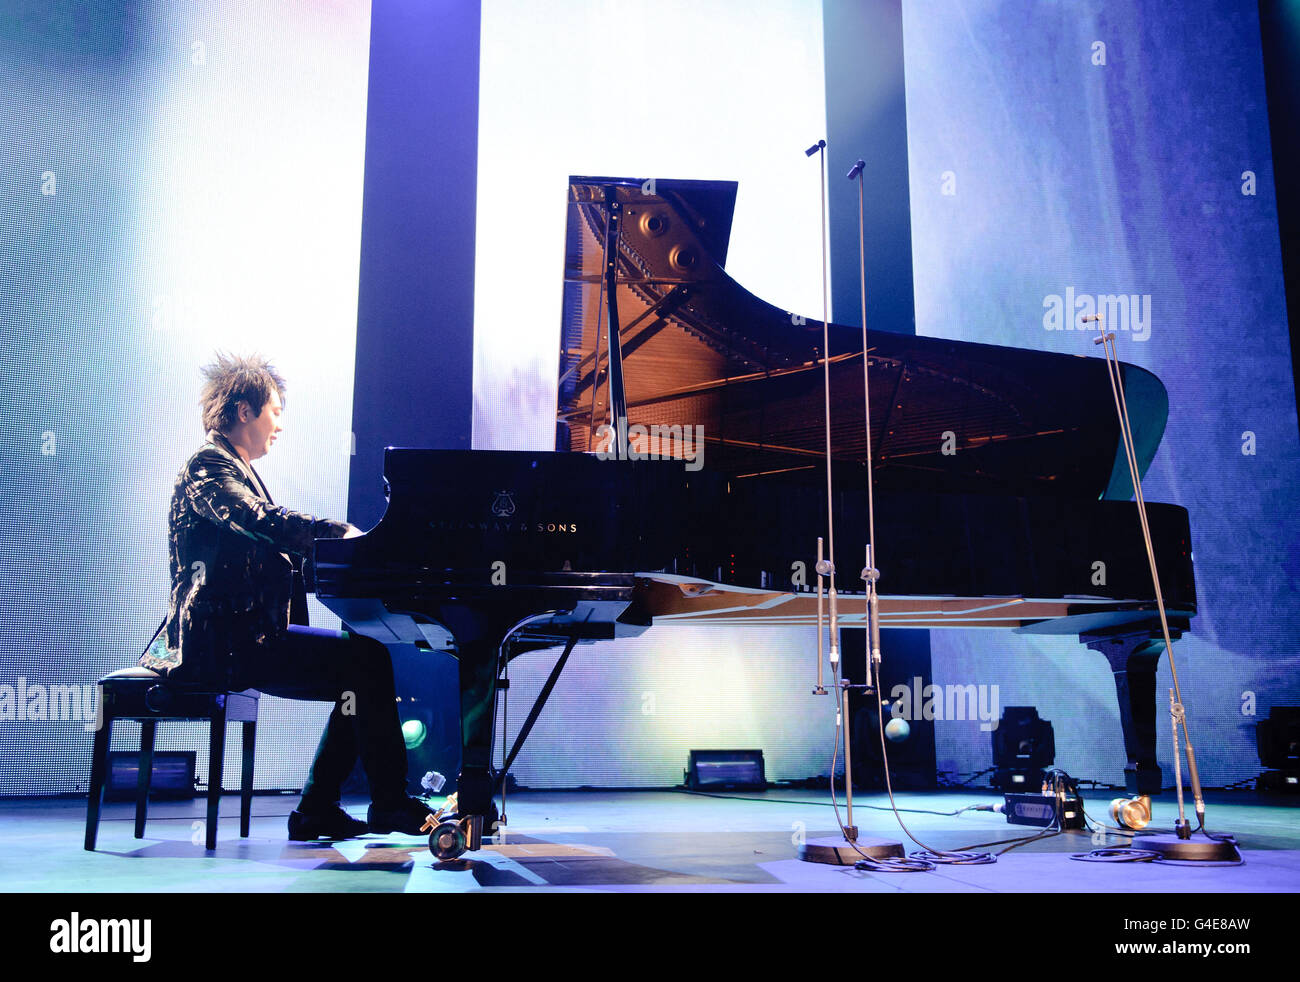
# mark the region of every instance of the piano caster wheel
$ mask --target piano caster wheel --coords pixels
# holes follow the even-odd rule
[[[454,860],[463,854],[466,850],[466,833],[459,822],[451,821],[446,821],[439,824],[429,835],[429,848],[432,854],[440,861]]]

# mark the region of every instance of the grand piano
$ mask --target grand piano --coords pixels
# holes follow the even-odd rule
[[[830,371],[834,519],[841,629],[866,627],[861,579],[868,513],[861,329],[829,323],[829,367],[823,368],[823,323],[772,306],[742,288],[724,271],[736,183],[575,177],[570,180],[555,450],[528,452],[386,449],[384,471],[389,506],[379,524],[361,537],[317,541],[316,596],[354,631],[455,653],[460,669],[462,762],[458,785],[460,835],[430,836],[441,859],[478,847],[502,782],[575,645],[617,638],[667,624],[805,624],[816,625],[816,539],[827,534],[823,372]],[[870,325],[868,360],[881,627],[999,630],[1073,635],[1107,660],[1114,674],[1131,793],[1157,793],[1155,672],[1164,643],[1105,363],[1097,358],[914,336]],[[1188,513],[1176,505],[1148,503],[1148,517],[1173,639],[1185,631],[1196,607]],[[494,755],[494,707],[507,661],[549,646],[562,649],[547,683],[500,767]],[[1163,435],[1169,404],[1161,381],[1138,366],[1120,365],[1141,473],[1145,473]]]

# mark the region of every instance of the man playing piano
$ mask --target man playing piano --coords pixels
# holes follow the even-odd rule
[[[206,368],[201,402],[206,441],[188,460],[176,478],[169,514],[171,595],[165,627],[141,660],[143,666],[166,672],[170,681],[223,691],[254,689],[284,698],[334,702],[299,803],[288,819],[289,839],[345,838],[371,831],[417,834],[430,809],[405,793],[406,753],[397,712],[390,654],[384,645],[366,636],[308,627],[303,565],[317,538],[351,537],[363,533],[348,523],[321,519],[275,505],[251,462],[266,455],[282,430],[284,380],[266,360],[220,355]],[[373,797],[366,823],[353,818],[339,806],[340,788],[360,756]]]

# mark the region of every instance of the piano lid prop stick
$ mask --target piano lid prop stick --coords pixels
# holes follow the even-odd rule
[[[623,372],[617,294],[617,270],[621,232],[621,203],[618,199],[618,187],[608,184],[604,190],[607,217],[604,252],[604,268],[608,362],[609,422],[615,433],[618,460],[628,460],[628,428],[626,398]]]
[[[588,427],[588,452],[593,451],[593,435],[598,427],[596,416],[597,394],[600,387],[600,373],[603,333],[600,324],[606,315],[604,297],[606,278],[604,274],[609,244],[608,232],[601,237],[602,247],[602,272],[597,305],[594,358],[591,379],[590,421]]]
[[[1113,398],[1119,420],[1123,443],[1130,472],[1145,549],[1149,563],[1165,646],[1169,661],[1177,709],[1185,707],[1181,694],[1163,597],[1156,564],[1124,391],[1117,352],[1114,348],[1116,334],[1104,330],[1093,342],[1103,346]],[[1204,829],[1205,806],[1184,710],[1175,715],[1174,724],[1181,718],[1184,745],[1187,753],[1188,768],[1199,829]],[[1103,321],[1101,313],[1084,316],[1083,321]],[[1179,837],[1184,837],[1180,828]]]

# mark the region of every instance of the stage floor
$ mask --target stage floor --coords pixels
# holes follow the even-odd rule
[[[426,837],[372,835],[336,843],[290,843],[285,822],[297,796],[256,796],[250,839],[238,838],[238,796],[224,797],[218,849],[207,854],[202,847],[203,802],[152,803],[145,839],[133,839],[133,804],[106,804],[96,853],[83,851],[85,798],[0,799],[0,890],[8,892],[306,892],[321,893],[517,891],[916,893],[1113,893],[1117,892],[1272,893],[1300,891],[1300,798],[1263,798],[1249,791],[1207,795],[1210,830],[1236,835],[1246,863],[1235,867],[1201,867],[1148,863],[1084,863],[1069,856],[1129,842],[1114,834],[1097,843],[1089,832],[1068,832],[1014,849],[990,865],[947,865],[926,873],[880,873],[801,862],[796,855],[796,840],[838,834],[826,792],[782,791],[719,797],[673,792],[520,792],[509,797],[506,838],[449,865],[438,863],[428,850]],[[999,814],[967,811],[959,815],[904,813],[912,833],[930,848],[949,849],[1034,834],[1031,828],[1011,825]],[[887,796],[873,793],[855,796],[855,819],[862,834],[897,840],[916,851],[887,809]],[[944,812],[1001,799],[994,792],[899,793],[898,807]],[[1170,828],[1176,811],[1172,793],[1155,804],[1155,825]],[[1111,793],[1095,792],[1087,805],[1089,817],[1104,821]],[[364,819],[365,801],[344,802],[351,813]]]

